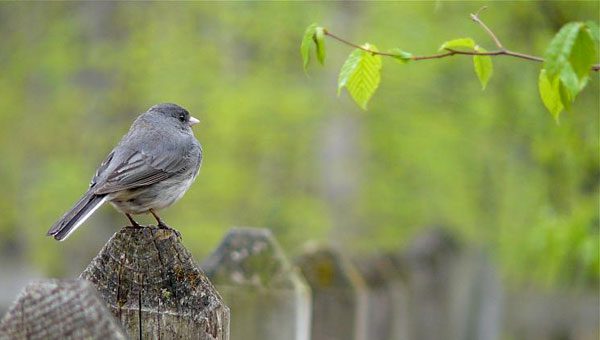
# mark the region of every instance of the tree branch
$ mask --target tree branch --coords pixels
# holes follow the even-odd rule
[[[446,48],[447,52],[431,55],[413,56],[409,59],[415,61],[446,58],[456,55],[487,56],[507,56],[537,62],[544,62],[544,59],[540,57],[519,52],[512,51],[505,48],[493,31],[479,18],[479,14],[488,7],[484,6],[474,14],[470,14],[471,19],[482,27],[495,43],[498,48],[498,50],[486,52],[466,51],[457,50]],[[398,57],[398,55],[393,53],[374,51],[344,39],[324,29],[324,34],[344,44],[370,53],[373,55],[377,55],[391,57]],[[600,64],[592,65],[591,70],[596,72],[600,71]]]
[[[397,55],[390,53],[374,51],[361,46],[348,41],[340,37],[333,34],[326,29],[324,29],[324,34],[349,46],[368,52],[374,55],[379,55],[393,57]]]
[[[504,46],[502,44],[495,34],[491,30],[479,17],[479,14],[483,11],[487,9],[487,6],[483,6],[475,13],[474,14],[470,14],[471,19],[480,25],[492,39],[500,50],[505,50]]]

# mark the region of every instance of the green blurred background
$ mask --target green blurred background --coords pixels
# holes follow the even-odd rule
[[[490,50],[494,44],[467,15],[488,4],[482,17],[511,50],[541,55],[555,32],[569,20],[598,20],[599,2],[437,2],[307,3],[0,3],[0,178],[0,263],[5,280],[15,267],[31,276],[73,276],[80,272],[126,219],[108,206],[101,209],[66,242],[58,244],[44,233],[83,194],[96,167],[124,134],[135,117],[157,102],[177,102],[203,121],[194,131],[204,147],[204,165],[193,187],[179,203],[161,214],[167,222],[181,231],[184,243],[200,260],[213,250],[230,226],[258,226],[271,228],[290,255],[296,254],[307,240],[331,241],[354,253],[402,250],[422,228],[434,224],[446,226],[465,246],[488,248],[509,286],[595,288],[599,280],[599,103],[598,72],[558,126],[542,106],[536,86],[540,64],[503,57],[494,58],[495,74],[486,91],[481,91],[469,58],[457,57],[402,65],[384,59],[382,84],[364,113],[344,94],[336,96],[337,72],[352,49],[327,39],[329,56],[325,67],[311,65],[308,78],[303,71],[298,47],[305,27],[314,21],[357,43],[372,42],[382,49],[397,47],[421,55],[435,52],[444,40],[469,36]]]

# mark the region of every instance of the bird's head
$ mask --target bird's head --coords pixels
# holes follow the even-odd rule
[[[187,110],[183,108],[178,105],[170,103],[164,103],[152,106],[148,111],[148,113],[158,115],[167,118],[169,122],[181,128],[186,129],[200,122],[199,120],[191,116]]]

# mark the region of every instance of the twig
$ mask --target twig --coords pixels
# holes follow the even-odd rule
[[[445,49],[456,54],[467,55],[496,56],[505,55],[538,62],[543,62],[545,59],[538,57],[520,53],[511,51],[505,49],[501,50],[486,52],[464,51],[455,50],[451,49]]]
[[[421,60],[438,59],[443,58],[457,54],[461,54],[461,51],[448,50],[448,52],[439,54],[424,56],[415,56],[411,57],[411,60],[413,60],[417,61]]]
[[[348,41],[340,37],[335,35],[328,31],[328,30],[324,29],[324,34],[349,46],[368,52],[374,55],[390,56],[391,57],[397,56],[396,54],[390,53],[374,51]]]
[[[488,7],[484,6],[475,13],[470,15],[471,19],[480,25],[492,39],[498,48],[498,50],[485,52],[471,51],[464,51],[445,48],[446,52],[432,55],[414,56],[410,57],[411,60],[415,61],[435,59],[439,59],[457,55],[488,56],[499,56],[503,55],[536,62],[544,62],[544,59],[540,57],[519,52],[512,51],[505,48],[498,38],[488,26],[480,19],[479,14]],[[324,30],[324,34],[344,44],[370,53],[373,55],[378,55],[392,57],[398,57],[398,55],[393,53],[374,51],[346,40],[334,34],[327,30]],[[600,71],[600,64],[592,65],[591,70],[596,72]]]
[[[504,46],[502,44],[495,34],[491,30],[479,17],[479,14],[483,11],[487,9],[487,6],[482,6],[476,13],[472,14],[470,14],[471,19],[477,23],[485,30],[495,43],[497,47],[501,50],[505,50]]]

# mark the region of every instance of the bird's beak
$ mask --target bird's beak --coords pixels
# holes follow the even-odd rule
[[[200,122],[197,118],[191,117],[189,119],[189,125],[190,127],[194,125],[199,123]]]

